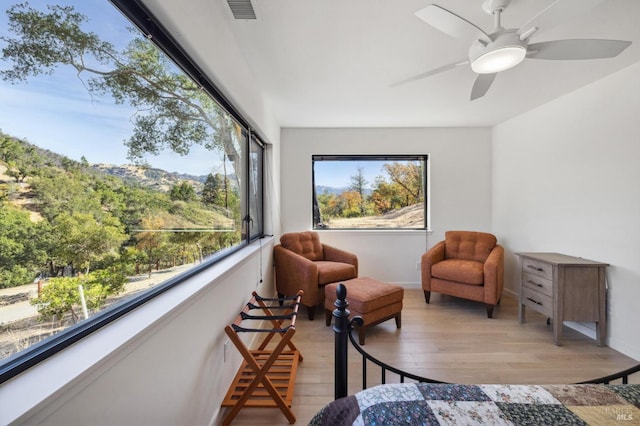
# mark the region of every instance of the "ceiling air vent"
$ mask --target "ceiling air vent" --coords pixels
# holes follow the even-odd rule
[[[226,0],[230,8],[235,19],[243,19],[241,20],[250,19],[256,19],[256,15],[250,0]]]

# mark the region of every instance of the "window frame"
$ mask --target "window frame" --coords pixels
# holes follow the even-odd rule
[[[248,201],[247,203],[248,209],[246,218],[248,230],[248,243],[264,236],[264,183],[265,157],[266,146],[255,133],[250,131],[248,145],[249,145],[247,159],[248,163],[247,172],[247,192]],[[262,177],[255,183],[252,178],[254,167],[256,171],[256,176]],[[260,157],[254,161],[253,156],[254,148],[257,148]],[[254,225],[257,225],[257,232],[253,232]],[[255,198],[255,203],[252,205],[252,198]],[[255,212],[251,209],[255,205]]]
[[[245,170],[247,182],[241,195],[247,201],[242,212],[242,222],[250,232],[241,232],[242,240],[238,245],[216,253],[204,262],[142,293],[95,314],[89,318],[68,328],[5,359],[0,361],[0,384],[5,382],[82,339],[185,281],[207,269],[221,260],[246,247],[252,242],[264,237],[264,178],[266,145],[262,136],[251,127],[246,119],[201,70],[195,62],[139,0],[108,0],[117,9],[179,67],[186,74],[196,82],[218,103],[222,110],[230,115],[243,129],[245,147],[247,152]],[[254,209],[260,217],[256,220],[251,217],[251,204],[249,177],[252,165],[250,151],[255,145],[262,151],[257,167],[261,173],[258,184],[254,189],[260,194],[255,197],[261,204]],[[256,232],[251,232],[251,225],[257,222],[258,228]]]
[[[335,231],[407,231],[424,230],[428,231],[431,229],[430,216],[430,171],[429,154],[326,154],[314,154],[312,157],[312,228],[315,232],[324,230]],[[423,207],[424,221],[422,227],[414,228],[351,228],[325,228],[316,226],[321,218],[317,198],[315,177],[315,163],[319,161],[359,161],[363,162],[370,161],[422,161],[424,165],[422,180],[423,191],[424,195]]]

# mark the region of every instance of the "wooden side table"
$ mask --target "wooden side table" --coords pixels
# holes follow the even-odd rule
[[[519,256],[521,275],[519,313],[520,324],[525,322],[525,307],[529,307],[551,318],[553,324],[554,342],[557,346],[561,344],[563,321],[573,321],[596,322],[596,333],[598,345],[604,347],[606,338],[606,268],[608,264],[557,253],[541,253],[523,252],[515,254]]]

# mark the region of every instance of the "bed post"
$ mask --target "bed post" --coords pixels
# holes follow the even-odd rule
[[[336,308],[332,314],[335,319],[333,328],[335,336],[335,357],[334,361],[335,373],[334,381],[335,385],[334,395],[334,399],[338,399],[347,395],[347,358],[348,342],[347,342],[350,325],[348,319],[350,313],[347,309],[348,305],[346,298],[347,289],[341,282],[336,289],[337,298],[334,304]]]

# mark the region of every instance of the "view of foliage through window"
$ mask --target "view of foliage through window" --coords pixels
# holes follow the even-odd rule
[[[425,190],[427,163],[427,156],[336,156],[318,155],[313,157],[314,194],[313,205],[313,221],[315,229],[325,229],[348,228],[356,229],[383,228],[401,228],[422,229],[426,227],[425,214]]]
[[[111,305],[146,290],[215,255],[243,244],[262,233],[262,144],[217,104],[218,103],[107,2],[59,1],[52,5],[43,1],[9,4],[0,23],[0,99],[0,303],[0,361]]]

